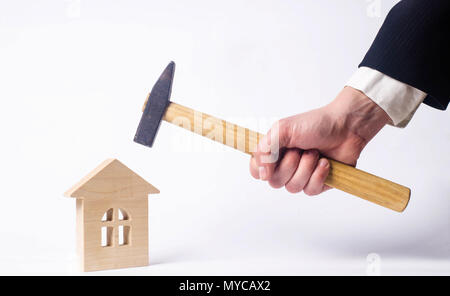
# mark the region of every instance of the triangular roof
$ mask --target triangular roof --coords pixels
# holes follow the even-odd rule
[[[126,166],[117,159],[107,159],[82,179],[64,194],[66,197],[85,198],[98,198],[111,197],[120,198],[141,197],[149,196],[147,194],[159,193],[160,191]]]

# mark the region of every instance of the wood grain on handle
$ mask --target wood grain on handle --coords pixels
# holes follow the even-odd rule
[[[330,172],[326,180],[325,184],[390,209],[401,212],[405,209],[408,204],[410,197],[410,189],[406,187],[368,173],[334,160],[328,159],[331,167]],[[251,155],[255,151],[259,140],[263,135],[245,128],[239,126],[175,103],[170,103],[162,120],[167,121],[201,135]]]
[[[176,125],[180,126],[193,132],[218,142],[246,153],[251,154],[256,151],[258,140],[263,137],[263,135],[242,127],[217,118],[207,114],[199,112],[187,107],[174,103],[170,103],[163,118],[163,120],[170,122]]]

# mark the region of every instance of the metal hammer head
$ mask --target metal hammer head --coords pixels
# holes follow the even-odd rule
[[[134,141],[143,145],[150,147],[152,146],[161,122],[161,121],[170,102],[170,98],[175,67],[175,64],[172,60],[165,69],[152,89],[151,93],[149,95],[135,136]]]

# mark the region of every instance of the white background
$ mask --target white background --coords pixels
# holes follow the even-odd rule
[[[106,158],[116,157],[161,190],[160,196],[150,196],[150,267],[92,273],[96,274],[185,275],[235,275],[366,274],[368,253],[380,255],[375,267],[383,274],[450,274],[450,186],[448,169],[450,141],[450,114],[422,105],[406,130],[386,126],[362,153],[358,167],[412,188],[412,199],[405,213],[399,214],[335,190],[316,198],[308,198],[304,194],[292,195],[251,178],[248,172],[248,157],[163,122],[153,149],[132,142],[144,99],[170,59],[177,63],[172,100],[264,132],[275,119],[306,111],[326,104],[340,91],[363,57],[387,13],[396,1],[331,0],[253,1],[84,1],[0,1],[0,97],[1,161],[0,274],[75,274],[75,201],[61,194]]]

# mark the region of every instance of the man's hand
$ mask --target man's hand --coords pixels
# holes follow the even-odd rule
[[[350,87],[345,87],[331,103],[321,108],[283,119],[276,123],[264,138],[259,142],[258,149],[250,160],[250,172],[254,178],[268,181],[271,186],[275,188],[285,187],[290,193],[297,193],[303,190],[308,195],[317,195],[329,188],[324,183],[329,172],[330,165],[324,156],[355,166],[362,150],[366,145],[391,118],[377,105],[361,92]]]

